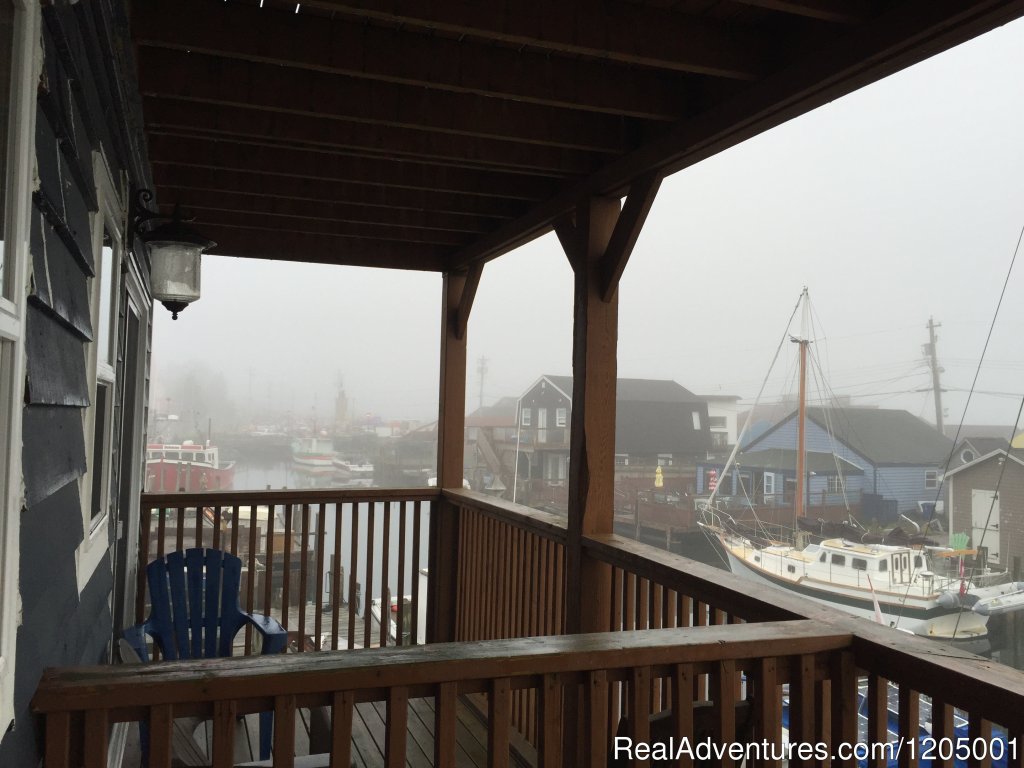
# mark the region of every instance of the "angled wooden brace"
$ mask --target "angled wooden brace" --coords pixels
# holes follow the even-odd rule
[[[650,174],[639,179],[632,184],[625,203],[617,221],[603,260],[602,270],[601,297],[604,302],[609,302],[617,289],[621,277],[651,208],[661,183],[661,177],[656,174]]]
[[[469,267],[455,314],[455,335],[458,340],[464,340],[467,332],[469,319],[484,266],[482,262],[475,262]]]

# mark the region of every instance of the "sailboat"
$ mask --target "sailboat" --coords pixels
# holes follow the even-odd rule
[[[946,547],[897,543],[867,543],[860,537],[838,536],[811,543],[799,523],[806,516],[804,480],[806,476],[806,388],[809,339],[806,332],[808,293],[806,287],[800,297],[804,307],[805,332],[790,339],[799,346],[799,403],[798,407],[793,539],[785,541],[765,529],[760,536],[741,529],[730,515],[716,506],[717,487],[701,506],[699,525],[720,550],[732,573],[789,591],[810,599],[907,632],[945,641],[981,641],[987,636],[989,616],[1024,608],[1024,582],[995,584],[992,573],[966,575],[963,558],[971,553]],[[742,434],[723,472],[723,477],[735,460]]]

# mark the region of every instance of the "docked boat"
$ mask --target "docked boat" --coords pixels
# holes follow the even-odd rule
[[[303,437],[292,441],[292,459],[294,463],[306,466],[332,468],[335,456],[332,442],[329,438],[311,437]]]
[[[370,462],[364,459],[360,459],[344,458],[335,456],[333,460],[333,465],[337,474],[347,479],[356,480],[372,480],[374,476],[374,465]]]
[[[233,488],[235,462],[221,462],[218,448],[208,443],[204,445],[186,441],[180,444],[147,444],[146,477],[145,487],[148,492],[194,492],[210,490],[228,490]]]
[[[700,526],[720,550],[732,573],[788,591],[894,628],[935,639],[972,643],[972,650],[983,650],[976,642],[986,639],[989,616],[1024,608],[1024,582],[997,583],[1006,580],[1005,572],[995,572],[976,563],[976,551],[933,546],[925,531],[909,534],[872,537],[852,520],[839,526],[838,535],[812,543],[806,513],[804,480],[807,475],[806,424],[806,381],[809,340],[805,331],[800,337],[790,337],[800,350],[796,461],[793,513],[791,540],[785,540],[778,529],[770,531],[755,518],[755,528],[742,529],[731,515],[716,504],[717,486],[699,506]],[[806,287],[801,297],[805,319],[810,312]],[[725,468],[734,464],[742,434]],[[818,529],[825,534],[824,521]],[[950,568],[955,559],[959,568]]]
[[[807,598],[892,627],[939,640],[971,641],[986,638],[988,617],[1024,607],[1024,581],[979,586],[966,576],[942,574],[941,561],[962,557],[966,554],[939,547],[916,548],[881,544],[865,544],[837,538],[799,547],[783,544],[757,546],[749,539],[731,531],[729,523],[710,515],[702,524],[722,550],[732,571],[738,575],[790,591]]]

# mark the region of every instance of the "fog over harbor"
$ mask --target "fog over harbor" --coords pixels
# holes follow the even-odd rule
[[[938,350],[948,425],[959,422],[1024,219],[1024,91],[1018,81],[1024,69],[1024,23],[1018,21],[788,123],[666,179],[620,284],[619,376],[673,379],[697,394],[730,394],[752,403],[802,287],[808,285],[816,308],[814,340],[835,394],[934,419],[930,375],[922,352],[929,316],[940,322]],[[203,266],[203,297],[173,322],[162,309],[155,313],[151,405],[158,410],[180,411],[204,431],[211,420],[225,428],[272,419],[280,413],[329,419],[342,386],[354,413],[428,422],[436,418],[441,279],[437,274],[206,257]],[[522,393],[539,375],[571,373],[572,277],[556,237],[549,235],[485,266],[469,327],[468,409],[481,401],[480,358],[487,358],[482,390],[484,404]],[[965,422],[1013,425],[1023,388],[1024,348],[1018,338],[1024,323],[1024,274],[1014,271]],[[777,400],[787,391],[793,368],[782,365],[765,396]]]

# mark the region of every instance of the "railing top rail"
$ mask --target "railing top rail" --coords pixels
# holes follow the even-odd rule
[[[445,489],[441,492],[445,498],[458,505],[475,509],[487,515],[516,527],[524,529],[541,536],[565,544],[567,532],[567,520],[556,515],[476,492],[462,489]]]
[[[283,695],[314,694],[342,690],[376,689],[468,681],[656,665],[816,653],[849,648],[852,636],[806,621],[737,625],[438,644],[420,646],[257,657],[242,657],[128,666],[47,669],[32,702],[36,712],[68,711],[203,702]]]
[[[791,596],[780,590],[745,580],[727,571],[674,554],[616,534],[587,535],[583,539],[583,548],[594,558],[691,595],[698,595],[699,599],[716,607],[732,612],[749,621],[782,621],[809,617],[814,605],[805,599]],[[846,616],[837,611],[836,616]]]
[[[141,502],[143,507],[194,507],[198,505],[209,506],[228,506],[240,504],[331,503],[361,501],[407,501],[436,500],[441,496],[438,488],[370,488],[248,490],[222,490],[175,493],[142,493]]]

